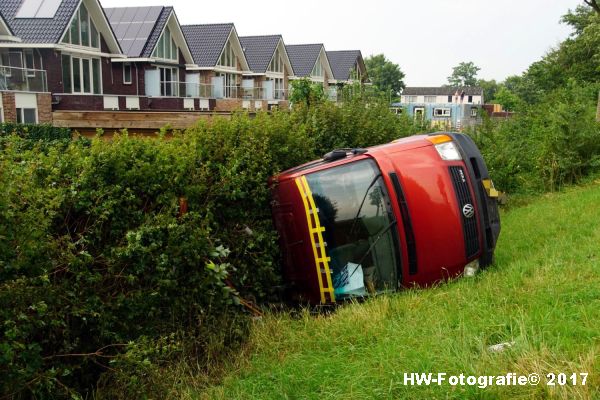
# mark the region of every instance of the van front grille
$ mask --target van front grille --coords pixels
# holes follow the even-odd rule
[[[462,221],[466,258],[468,259],[476,255],[480,249],[477,227],[477,215],[467,217],[463,211],[466,205],[469,204],[473,207],[475,206],[469,188],[466,177],[467,176],[463,168],[459,166],[451,166],[449,169],[456,195],[459,207],[459,211]]]

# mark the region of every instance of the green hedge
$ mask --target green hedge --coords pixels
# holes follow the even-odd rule
[[[0,137],[4,137],[14,135],[16,135],[24,139],[48,141],[59,140],[70,140],[72,136],[70,128],[61,128],[50,125],[45,125],[41,124],[39,125],[21,124],[7,122],[3,123],[0,123]]]
[[[149,139],[118,135],[114,139],[48,144],[12,135],[3,138],[0,148],[0,379],[0,398],[15,392],[24,397],[62,397],[79,393],[84,396],[101,380],[103,387],[115,387],[124,398],[139,398],[149,389],[156,398],[165,396],[146,386],[160,375],[161,365],[183,353],[194,354],[197,360],[233,348],[245,334],[245,319],[234,317],[242,312],[238,298],[272,299],[279,280],[277,243],[271,220],[267,179],[277,171],[314,159],[333,147],[366,146],[391,140],[416,130],[407,119],[390,115],[385,104],[351,102],[341,107],[325,103],[309,109],[301,107],[292,112],[259,113],[254,119],[240,113],[229,120],[217,118],[170,138]],[[187,213],[181,213],[180,202],[187,202]]]
[[[600,123],[596,121],[596,109],[600,84],[579,85],[572,83],[547,95],[542,102],[524,109],[513,118],[505,121],[497,122],[488,120],[483,124],[470,132],[481,150],[496,185],[500,190],[510,193],[539,193],[556,190],[565,185],[576,183],[588,175],[600,172]]]

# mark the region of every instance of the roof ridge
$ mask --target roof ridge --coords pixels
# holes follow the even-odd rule
[[[268,37],[282,37],[282,35],[280,34],[273,34],[271,35],[253,35],[239,36],[239,38],[251,38]]]
[[[184,27],[188,27],[203,26],[208,26],[227,25],[234,25],[234,23],[232,22],[228,22],[226,23],[219,23],[201,24],[184,24],[180,26]]]

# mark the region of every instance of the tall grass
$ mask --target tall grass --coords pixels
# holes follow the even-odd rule
[[[332,315],[270,313],[255,322],[245,350],[222,371],[225,375],[220,385],[203,389],[204,382],[189,380],[187,390],[177,392],[178,397],[208,399],[332,399],[465,398],[542,398],[579,399],[600,398],[600,225],[600,206],[600,181],[585,188],[573,188],[562,194],[550,194],[527,206],[503,214],[503,231],[498,245],[496,265],[471,279],[465,278],[427,290],[410,290],[391,295],[378,297],[359,305],[351,304],[342,307]],[[539,386],[494,386],[483,389],[470,386],[404,386],[404,372],[445,372],[449,374],[490,375],[539,373],[543,378]],[[589,372],[586,385],[546,386],[545,374]],[[501,352],[491,352],[488,346],[509,341],[515,345]]]

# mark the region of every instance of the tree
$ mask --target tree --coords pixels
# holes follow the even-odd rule
[[[588,5],[593,8],[596,12],[596,13],[600,14],[600,2],[599,4],[598,0],[584,0],[584,3]]]
[[[461,62],[458,66],[454,67],[453,70],[452,75],[447,78],[450,85],[453,86],[475,86],[477,82],[476,76],[480,68],[476,66],[473,62]]]
[[[382,54],[372,55],[365,59],[365,63],[370,80],[376,89],[387,97],[398,97],[400,92],[405,86],[403,81],[405,74],[400,69],[399,65],[395,64],[389,60]]]
[[[497,92],[494,99],[494,103],[503,105],[504,110],[510,111],[514,111],[519,109],[521,101],[519,97],[504,86],[501,86]]]
[[[482,88],[484,93],[484,101],[487,103],[491,102],[494,98],[500,86],[495,80],[489,80],[479,79],[476,84],[477,86]]]
[[[322,85],[313,82],[307,78],[300,79],[291,81],[291,91],[289,97],[290,102],[293,104],[303,103],[308,106],[318,103],[325,99],[325,93]]]

